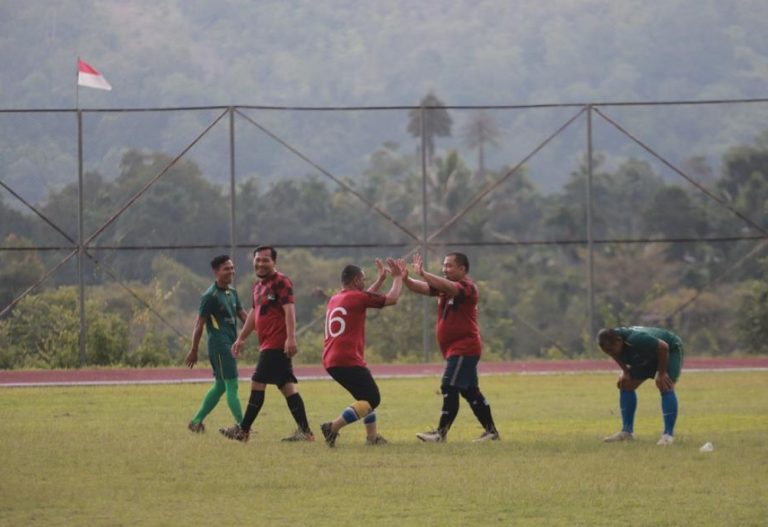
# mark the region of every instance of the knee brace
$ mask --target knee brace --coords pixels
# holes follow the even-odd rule
[[[350,406],[354,411],[358,418],[363,418],[370,414],[373,410],[373,408],[369,402],[364,400],[354,401]]]

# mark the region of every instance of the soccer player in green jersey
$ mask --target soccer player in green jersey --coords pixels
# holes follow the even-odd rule
[[[213,371],[214,383],[204,398],[200,408],[188,425],[189,430],[196,433],[205,432],[203,421],[217,404],[222,395],[226,393],[227,404],[236,422],[240,422],[243,416],[238,394],[238,378],[237,363],[231,352],[231,347],[237,337],[237,318],[244,322],[247,315],[241,304],[236,291],[231,285],[235,274],[234,264],[228,255],[221,255],[214,258],[210,264],[216,280],[204,293],[201,297],[197,319],[193,331],[191,348],[183,362],[191,368],[198,362],[198,347],[205,326],[208,336],[208,354]]]
[[[678,403],[674,389],[680,375],[683,361],[683,345],[681,339],[671,331],[659,328],[634,326],[601,329],[597,336],[599,346],[604,352],[612,357],[622,370],[617,386],[620,391],[620,407],[622,419],[622,430],[603,439],[607,442],[634,440],[634,418],[637,405],[636,389],[647,379],[655,377],[656,385],[660,392],[664,426],[664,431],[657,445],[668,445],[674,442],[674,431],[678,410]]]

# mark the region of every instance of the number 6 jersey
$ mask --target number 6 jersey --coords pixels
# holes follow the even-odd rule
[[[323,368],[340,367],[366,366],[364,359],[366,309],[371,308],[379,309],[384,307],[386,299],[385,295],[359,290],[344,290],[331,297],[327,305],[325,321],[325,336],[323,356]]]

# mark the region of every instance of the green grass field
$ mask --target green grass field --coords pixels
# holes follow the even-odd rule
[[[678,388],[680,407],[676,444],[666,448],[654,445],[661,431],[660,401],[652,382],[640,388],[636,430],[638,439],[633,443],[603,444],[599,438],[620,428],[614,376],[606,374],[483,377],[480,384],[492,405],[503,441],[478,445],[471,442],[481,431],[464,401],[447,444],[420,444],[413,434],[434,426],[440,409],[439,378],[380,380],[383,402],[378,412],[381,432],[392,444],[380,447],[366,447],[361,423],[344,429],[335,449],[328,449],[322,441],[310,444],[280,444],[279,439],[294,428],[282,396],[272,387],[248,445],[225,441],[215,430],[232,422],[223,400],[207,420],[208,433],[194,436],[184,428],[208,387],[204,385],[34,388],[0,389],[0,525],[419,525],[691,525],[765,526],[768,520],[768,372],[685,373]],[[321,422],[336,416],[350,400],[333,381],[307,381],[300,386],[316,434]],[[714,453],[699,453],[699,447],[708,440],[715,444]],[[240,384],[241,401],[247,398],[248,383]]]

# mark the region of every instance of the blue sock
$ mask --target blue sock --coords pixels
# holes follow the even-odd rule
[[[344,421],[348,424],[355,422],[359,419],[356,413],[352,407],[347,407],[342,413],[342,417]]]
[[[622,420],[622,431],[633,433],[634,419],[637,406],[637,396],[635,391],[630,391],[620,390],[620,405]]]
[[[367,415],[364,419],[364,424],[371,424],[376,422],[376,415],[375,411]]]
[[[661,394],[661,402],[664,425],[664,434],[672,436],[674,435],[674,431],[678,410],[678,404],[676,395],[674,391],[668,391]]]

